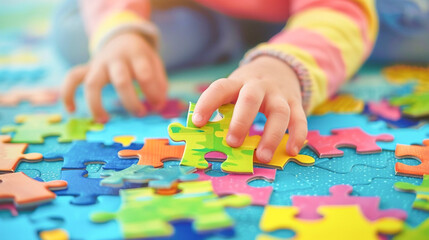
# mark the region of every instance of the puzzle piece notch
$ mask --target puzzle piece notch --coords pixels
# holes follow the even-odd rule
[[[429,175],[424,175],[423,178],[421,185],[415,185],[410,183],[404,182],[397,182],[394,184],[394,188],[399,191],[414,193],[416,194],[416,198],[413,203],[413,208],[419,209],[422,210],[429,211]]]
[[[55,193],[60,196],[66,196],[70,195],[75,197],[71,202],[71,204],[78,205],[91,205],[97,203],[97,197],[103,195],[118,195],[119,190],[117,189],[101,186],[100,185],[101,178],[86,178],[87,172],[86,170],[63,170],[61,173],[61,179],[68,182],[68,188],[63,190],[57,191]]]
[[[272,206],[266,206],[260,224],[260,228],[264,231],[272,231],[282,229],[289,229],[295,232],[296,239],[348,239],[352,236],[362,239],[379,239],[378,233],[391,235],[400,232],[403,227],[402,221],[392,218],[382,218],[372,222],[367,220],[362,214],[358,206],[323,206],[318,209],[318,213],[324,217],[318,220],[310,220],[296,218],[300,210],[296,207]]]
[[[349,185],[335,185],[329,189],[331,196],[292,196],[292,205],[299,208],[301,212],[296,216],[301,219],[314,219],[321,218],[317,211],[318,208],[324,206],[340,205],[341,206],[356,205],[360,207],[362,213],[368,220],[373,221],[382,218],[387,217],[405,220],[408,214],[403,210],[397,209],[379,210],[380,198],[378,197],[373,197],[351,196],[353,189],[353,187]]]
[[[29,207],[33,206],[55,199],[56,195],[49,190],[56,190],[63,189],[67,187],[67,181],[58,180],[47,182],[40,182],[31,178],[30,178],[20,171],[15,173],[11,173],[0,175],[0,201],[8,201],[12,200],[17,207]],[[22,186],[18,188],[16,186]]]
[[[397,235],[392,239],[394,240],[408,240],[412,239],[417,240],[422,240],[426,239],[429,235],[429,218],[425,220],[425,221],[415,228],[412,228],[408,226],[405,226],[403,231],[402,231]]]
[[[424,146],[409,145],[397,144],[395,151],[395,156],[398,158],[405,158],[410,157],[419,160],[421,163],[418,165],[411,166],[403,163],[397,162],[395,165],[395,171],[397,175],[401,175],[413,177],[421,177],[426,174],[429,174],[429,138],[422,141]]]
[[[179,181],[189,181],[196,180],[199,176],[196,174],[192,174],[197,170],[193,167],[183,166],[170,166],[166,168],[154,168],[148,165],[133,165],[128,168],[121,171],[116,172],[112,170],[103,171],[101,174],[102,177],[106,177],[99,183],[103,186],[120,187],[123,185],[124,181],[128,181],[138,183],[144,183],[149,182],[149,187],[166,189],[167,188],[171,188],[173,184]]]
[[[0,106],[17,106],[20,102],[24,101],[28,101],[30,103],[34,106],[42,106],[51,105],[55,104],[58,100],[60,94],[57,89],[15,89],[0,95]]]
[[[342,129],[334,129],[331,131],[332,135],[328,136],[321,136],[318,130],[313,131],[309,131],[307,138],[309,147],[318,154],[320,158],[332,157],[336,157],[343,156],[343,151],[336,148],[343,147],[355,147],[358,154],[369,154],[374,153],[381,152],[382,149],[376,144],[376,141],[381,141],[386,142],[393,141],[394,137],[389,134],[381,134],[374,136],[365,133],[362,129],[358,128],[346,128]]]
[[[44,157],[38,153],[30,153],[24,154],[25,151],[29,144],[15,143],[8,143],[11,141],[11,137],[7,135],[0,135],[0,173],[11,172],[15,171],[20,161],[33,162],[39,161]]]
[[[254,180],[264,180],[268,182],[273,182],[275,178],[276,173],[276,169],[254,168],[254,175],[233,174],[229,174],[225,176],[219,177],[213,177],[206,174],[206,170],[201,169],[196,172],[200,175],[198,180],[203,181],[208,180],[212,182],[213,187],[213,191],[220,196],[223,196],[233,194],[246,194],[252,197],[252,205],[259,205],[263,206],[268,204],[273,188],[272,186],[263,187],[257,188],[249,186],[248,183]]]
[[[229,147],[225,140],[225,139],[234,108],[234,104],[228,104],[224,105],[219,108],[219,114],[224,117],[220,120],[215,122],[210,120],[205,126],[198,128],[192,123],[192,115],[196,104],[190,103],[187,119],[187,126],[185,127],[178,123],[173,123],[169,125],[168,130],[171,139],[175,141],[185,141],[186,143],[185,149],[182,158],[181,164],[187,166],[193,166],[199,169],[206,169],[209,165],[205,158],[205,155],[210,152],[221,152],[227,155],[227,159],[222,163],[221,167],[222,171],[238,173],[253,173],[253,154],[256,147],[260,140],[260,136],[246,137],[242,146],[238,148],[233,148]]]
[[[168,222],[183,219],[194,219],[193,224],[194,228],[198,231],[206,231],[224,228],[231,227],[233,223],[232,219],[224,212],[224,207],[243,207],[250,204],[250,197],[246,195],[232,195],[219,199],[211,190],[211,185],[210,181],[202,181],[200,182],[190,182],[178,184],[182,191],[180,194],[168,196],[160,195],[155,195],[154,189],[148,188],[131,189],[121,191],[122,206],[117,213],[103,212],[93,213],[90,217],[92,221],[101,223],[115,219],[120,223],[125,238],[137,238],[154,237],[171,236],[173,232],[173,228]]]
[[[144,144],[141,149],[137,150],[132,150],[126,149],[118,152],[118,156],[122,158],[138,158],[139,160],[137,164],[140,165],[150,165],[154,167],[162,167],[164,161],[173,160],[179,160],[182,156],[185,149],[185,145],[169,145],[169,139],[146,139]]]
[[[329,99],[320,105],[316,107],[316,108],[313,112],[314,115],[323,115],[330,112],[341,113],[360,113],[363,111],[364,107],[364,103],[362,100],[354,98],[352,95],[348,94],[341,94],[343,95],[339,95],[332,97],[334,98]]]

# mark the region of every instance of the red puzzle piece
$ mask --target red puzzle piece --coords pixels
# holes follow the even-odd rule
[[[423,177],[424,174],[429,174],[429,138],[423,141],[424,146],[410,145],[397,144],[395,154],[397,158],[404,158],[409,157],[414,158],[422,162],[418,165],[410,166],[399,162],[395,164],[395,171],[397,175],[401,175],[415,177]]]
[[[138,157],[139,159],[137,165],[150,165],[154,167],[163,167],[163,161],[174,160],[172,159],[179,160],[182,158],[185,145],[169,145],[169,139],[146,139],[143,147],[139,150],[132,150],[128,149],[122,150],[118,152],[119,157],[124,158],[134,158]]]
[[[337,185],[330,188],[331,196],[292,196],[292,205],[297,207],[300,209],[298,218],[307,219],[317,219],[322,217],[318,213],[317,209],[322,206],[333,205],[358,205],[365,216],[371,221],[386,217],[390,217],[405,220],[407,216],[407,212],[400,209],[379,210],[380,198],[376,197],[349,196],[353,190],[353,187],[348,185]]]
[[[12,216],[18,216],[18,211],[16,209],[15,205],[8,203],[6,204],[0,204],[0,210],[9,210]]]
[[[234,194],[247,194],[251,196],[253,205],[264,205],[268,204],[273,189],[274,188],[270,186],[257,188],[249,186],[248,183],[254,180],[261,179],[271,182],[273,182],[275,178],[276,173],[275,169],[258,168],[254,168],[254,174],[250,175],[246,174],[229,174],[225,176],[219,177],[213,177],[206,174],[207,169],[199,169],[197,172],[200,176],[198,180],[200,181],[211,180],[213,187],[213,191],[220,196]]]
[[[382,134],[374,136],[365,133],[362,129],[358,128],[347,128],[345,129],[335,129],[331,131],[333,135],[329,136],[321,136],[319,131],[309,131],[307,136],[308,144],[312,150],[316,152],[320,158],[331,157],[337,157],[343,155],[343,151],[336,148],[340,147],[355,147],[357,153],[362,154],[367,154],[381,152],[382,149],[376,144],[376,141],[384,141],[386,142],[393,141],[394,137],[389,134]]]
[[[49,190],[58,190],[62,189],[67,188],[67,181],[58,180],[47,182],[40,182],[29,177],[20,171],[16,173],[12,173],[0,175],[0,202],[10,201],[10,200],[14,201],[15,205],[19,207],[24,206],[26,207],[29,206],[37,205],[41,203],[55,199],[56,195]]]
[[[11,137],[7,135],[0,135],[0,173],[9,172],[14,172],[20,161],[35,162],[39,161],[43,158],[42,154],[36,153],[32,153],[24,154],[28,144],[20,143],[8,143],[11,141]]]

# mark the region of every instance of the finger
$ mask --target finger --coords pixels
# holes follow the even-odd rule
[[[103,123],[107,122],[109,117],[107,113],[104,109],[102,105],[102,100],[101,95],[103,87],[108,83],[108,75],[106,69],[104,65],[97,66],[93,66],[86,76],[84,80],[85,84],[84,88],[85,98],[89,106],[89,110],[91,111],[93,118],[94,116],[95,121]]]
[[[258,146],[257,153],[257,158],[262,162],[269,162],[271,159],[278,145],[281,141],[289,124],[290,110],[288,103],[282,98],[272,97],[267,100],[265,110],[266,108],[267,121],[264,128],[264,132],[260,142]]]
[[[202,94],[196,104],[192,120],[194,124],[198,127],[205,125],[210,119],[212,113],[222,105],[226,103],[230,103],[237,98],[239,91],[242,85],[239,81],[235,81],[231,79],[223,78],[217,80],[210,85]]]
[[[127,111],[137,116],[142,117],[146,113],[145,109],[143,105],[140,101],[134,87],[132,78],[129,67],[126,61],[120,60],[116,60],[109,63],[108,68],[108,72],[112,83],[116,90],[123,105]]]
[[[75,93],[78,87],[83,81],[85,77],[88,72],[88,65],[80,65],[82,66],[77,66],[68,72],[65,78],[64,82],[62,86],[62,96],[64,104],[65,105],[68,112],[74,112],[76,108],[75,105],[74,96],[75,98]]]
[[[307,119],[301,103],[290,103],[291,109],[291,114],[289,128],[289,132],[290,136],[286,148],[287,153],[292,156],[296,156],[299,152],[303,146],[306,139],[308,130],[307,123]]]
[[[264,98],[264,91],[261,91],[260,86],[256,86],[255,84],[245,84],[241,89],[235,106],[228,133],[226,140],[228,144],[232,147],[239,147],[243,142],[258,112]]]
[[[147,100],[151,106],[158,110],[159,106],[166,100],[167,84],[165,73],[162,67],[157,64],[152,60],[145,57],[140,57],[132,60],[133,73],[142,91],[145,95]]]

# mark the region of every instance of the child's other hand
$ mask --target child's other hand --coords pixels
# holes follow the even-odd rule
[[[236,102],[235,108],[226,141],[230,146],[235,147],[241,146],[259,110],[267,116],[267,120],[263,135],[257,149],[256,154],[259,160],[265,162],[270,161],[276,148],[280,142],[287,128],[289,129],[290,137],[286,149],[288,153],[293,156],[297,155],[302,147],[307,135],[307,121],[305,113],[303,109],[299,81],[293,70],[285,63],[278,59],[268,56],[261,56],[235,70],[228,78],[220,79],[212,83],[208,89],[202,94],[195,107],[192,121],[196,126],[200,127],[206,124],[215,110],[222,105],[231,102]]]
[[[167,79],[164,67],[160,58],[156,51],[143,36],[134,32],[128,32],[119,34],[108,41],[93,58],[89,63],[72,68],[67,75],[63,87],[63,100],[66,107],[69,112],[75,112],[74,94],[78,86],[83,83],[85,98],[89,106],[90,111],[97,122],[107,122],[109,118],[108,114],[102,106],[102,89],[107,83],[111,82],[115,88],[123,105],[128,111],[136,116],[142,116],[146,114],[146,110],[138,96],[133,83],[133,79],[135,79],[151,105],[156,109],[162,108],[166,100],[167,92]]]

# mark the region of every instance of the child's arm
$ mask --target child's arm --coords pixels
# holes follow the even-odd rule
[[[263,112],[268,118],[262,138],[256,153],[259,160],[264,161],[270,160],[286,129],[289,129],[290,136],[287,148],[289,154],[296,155],[304,143],[307,132],[307,125],[304,110],[308,113],[317,105],[336,92],[342,83],[353,75],[365,60],[372,49],[376,36],[378,24],[376,19],[374,2],[370,0],[297,0],[290,3],[289,10],[291,16],[285,29],[266,43],[261,44],[247,53],[240,67],[227,78],[218,80],[211,85],[202,95],[195,108],[193,122],[198,126],[204,125],[210,117],[212,112],[222,104],[236,100],[236,106],[227,139],[228,145],[240,147],[258,111]],[[251,16],[266,9],[263,1],[253,0],[254,8],[246,8],[246,15]],[[219,10],[233,12],[235,4],[230,3],[217,6]],[[222,0],[215,1],[199,0],[203,3],[215,6],[214,2],[226,2]],[[270,21],[282,16],[271,16]],[[268,9],[274,7],[270,5]]]
[[[141,0],[81,0],[80,3],[86,28],[90,41],[91,60],[87,64],[73,68],[67,76],[63,88],[63,96],[67,110],[71,112],[75,110],[74,96],[76,88],[83,83],[86,100],[90,110],[96,121],[105,123],[108,119],[108,113],[103,109],[101,91],[105,84],[112,82],[125,108],[136,116],[141,116],[145,114],[146,110],[138,97],[133,84],[134,78],[149,101],[155,108],[161,108],[165,101],[167,92],[167,80],[164,68],[156,49],[157,37],[157,30],[148,20],[150,12],[149,1]]]

